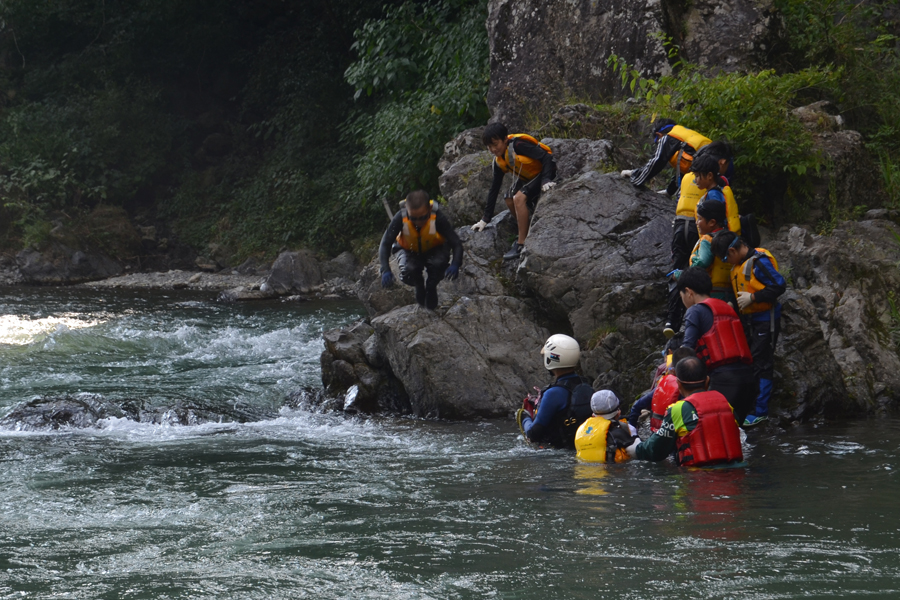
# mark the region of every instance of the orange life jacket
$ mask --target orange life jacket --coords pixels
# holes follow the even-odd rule
[[[756,248],[757,254],[744,261],[742,265],[734,265],[731,270],[730,275],[735,295],[739,292],[748,292],[752,294],[765,288],[765,284],[759,281],[755,274],[754,269],[755,263],[761,256],[765,256],[771,261],[774,268],[778,271],[778,263],[772,254],[764,248]],[[752,314],[767,311],[772,309],[774,305],[770,303],[760,303],[754,302],[741,311],[744,314]]]
[[[436,230],[436,213],[433,200],[429,202],[432,210],[427,221],[417,227],[409,218],[405,208],[403,211],[403,227],[396,239],[397,243],[405,250],[418,253],[424,253],[432,249],[445,243],[445,238]]]
[[[676,444],[676,462],[683,466],[701,467],[743,460],[739,430],[733,414],[732,408],[721,393],[714,391],[707,391],[694,394],[685,399],[697,410],[698,422],[694,429],[679,437]],[[673,424],[676,419],[673,414]],[[680,431],[676,424],[676,431]]]
[[[543,164],[538,160],[515,154],[514,147],[514,141],[517,139],[523,139],[539,146],[548,153],[552,155],[552,150],[547,146],[528,134],[512,134],[507,137],[508,143],[507,150],[504,156],[495,158],[496,164],[506,173],[511,173],[527,181],[531,180],[542,172],[543,168]]]
[[[721,366],[737,362],[752,364],[752,357],[740,319],[732,307],[724,301],[714,298],[709,298],[699,303],[707,306],[713,313],[713,325],[698,341],[696,349],[697,356],[706,363],[707,370],[711,371]]]
[[[682,142],[682,148],[671,157],[669,161],[673,168],[679,169],[680,175],[685,175],[690,172],[690,168],[693,160],[694,153],[701,148],[711,143],[710,139],[695,131],[691,130],[679,125],[674,125],[670,131],[665,134]]]

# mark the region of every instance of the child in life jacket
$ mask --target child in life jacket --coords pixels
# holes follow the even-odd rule
[[[637,427],[640,420],[649,419],[651,432],[655,432],[660,427],[666,408],[679,399],[677,386],[674,375],[675,366],[681,359],[696,355],[690,348],[678,347],[668,354],[666,360],[666,369],[657,380],[653,389],[635,402],[632,406],[627,419],[632,426]]]
[[[697,227],[700,238],[691,253],[690,266],[704,268],[709,273],[712,283],[712,289],[711,296],[736,306],[731,283],[731,265],[722,261],[712,250],[712,241],[715,234],[725,229],[726,217],[725,204],[716,200],[704,200],[697,205],[696,219]]]
[[[493,217],[496,202],[506,173],[512,174],[512,182],[504,197],[507,206],[518,223],[518,238],[513,243],[511,250],[502,257],[506,260],[518,258],[524,248],[525,242],[530,226],[530,219],[542,192],[546,192],[555,186],[556,166],[551,149],[528,134],[509,134],[506,126],[501,123],[492,123],[487,126],[482,135],[482,141],[486,147],[495,157],[493,164],[493,178],[482,219],[471,227],[474,232],[482,231]]]
[[[575,440],[576,458],[588,462],[601,462],[605,463],[624,462],[630,459],[627,448],[639,442],[636,429],[624,419],[620,419],[621,412],[619,399],[611,390],[600,390],[591,397],[592,416],[582,423],[576,433]]]
[[[778,264],[774,256],[764,248],[751,248],[738,236],[731,232],[721,231],[713,238],[712,251],[723,260],[731,265],[731,281],[741,316],[750,321],[748,342],[753,359],[753,368],[759,383],[759,392],[754,410],[743,423],[744,427],[756,425],[767,420],[769,401],[773,392],[774,350],[780,330],[781,304],[776,299],[786,291],[786,282],[778,270]]]

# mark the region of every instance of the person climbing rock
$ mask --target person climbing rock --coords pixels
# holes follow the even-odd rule
[[[576,458],[588,462],[612,463],[625,462],[631,458],[626,449],[637,441],[637,431],[625,419],[619,420],[621,413],[619,398],[611,390],[600,390],[591,397],[592,416],[582,423],[578,429],[575,438]]]
[[[594,391],[590,380],[577,374],[575,370],[580,361],[580,346],[574,338],[560,333],[549,337],[541,351],[542,363],[555,379],[552,384],[541,391],[535,411],[529,407],[520,408],[517,412],[516,419],[525,438],[530,442],[537,444],[544,444],[558,448],[574,448],[575,435],[580,425],[592,415],[591,400]]]
[[[669,363],[665,371],[656,383],[653,389],[635,402],[626,420],[636,428],[646,410],[650,421],[650,430],[654,433],[661,425],[666,409],[680,398],[674,371],[675,366],[681,359],[697,355],[691,348],[679,347],[667,357]]]
[[[501,123],[492,123],[487,126],[482,135],[482,142],[495,157],[493,163],[493,178],[482,219],[471,227],[474,232],[482,231],[493,217],[496,202],[506,173],[512,174],[512,181],[505,194],[504,199],[518,226],[518,236],[509,252],[504,255],[504,260],[511,260],[519,257],[524,247],[530,224],[530,219],[542,192],[546,192],[555,186],[556,164],[551,149],[528,134],[509,134],[506,126]]]
[[[394,215],[381,241],[379,252],[382,287],[388,288],[394,283],[389,261],[394,242],[399,246],[397,261],[402,282],[415,288],[416,302],[427,309],[434,310],[438,304],[437,286],[442,279],[455,280],[458,276],[463,256],[463,249],[459,237],[450,222],[438,209],[439,205],[432,201],[424,190],[415,190],[407,196],[404,207]]]
[[[740,312],[749,319],[749,345],[753,360],[753,368],[759,383],[759,392],[754,409],[742,424],[746,427],[758,424],[768,419],[768,406],[773,390],[774,362],[774,350],[780,330],[781,305],[777,300],[786,290],[786,281],[779,272],[777,261],[771,253],[763,248],[750,248],[741,237],[724,230],[715,236],[712,243],[713,252],[731,266],[731,282]]]
[[[752,359],[741,321],[734,309],[724,301],[710,297],[712,282],[705,269],[693,267],[684,271],[678,279],[678,289],[686,309],[683,346],[693,349],[706,366],[710,380],[709,388],[723,394],[732,407],[739,423],[743,423],[746,416],[752,411],[757,395],[757,387],[752,366]]]
[[[628,448],[628,452],[638,460],[659,462],[674,452],[677,465],[692,467],[706,467],[724,465],[740,466],[743,460],[739,429],[732,408],[722,394],[708,389],[710,381],[705,364],[697,356],[680,360],[674,369],[680,393],[684,398],[667,409],[661,427],[647,440]]]

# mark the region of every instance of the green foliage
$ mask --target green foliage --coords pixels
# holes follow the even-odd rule
[[[812,150],[812,138],[799,121],[789,114],[801,93],[812,88],[831,85],[839,74],[827,68],[808,68],[795,73],[776,74],[773,69],[752,73],[722,73],[712,76],[705,74],[698,66],[681,61],[678,75],[664,76],[657,80],[646,78],[613,54],[609,62],[620,74],[624,85],[643,101],[643,109],[646,115],[664,115],[687,127],[700,131],[712,139],[727,138],[737,149],[735,162],[737,166],[751,166],[753,172],[781,171],[800,176],[821,166],[821,159]]]
[[[445,142],[461,130],[484,122],[489,116],[484,99],[488,83],[488,50],[484,20],[486,12],[486,0],[444,0],[433,3],[406,2],[387,11],[384,18],[369,21],[356,32],[355,48],[360,58],[346,70],[346,80],[355,88],[355,99],[373,98],[378,103],[360,113],[347,124],[346,137],[362,143],[365,152],[356,169],[360,190],[353,195],[363,203],[380,198],[396,198],[415,186],[435,191],[438,173],[436,163]]]

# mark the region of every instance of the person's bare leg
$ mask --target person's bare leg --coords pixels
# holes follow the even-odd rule
[[[523,246],[528,233],[530,216],[527,204],[527,198],[525,194],[521,192],[517,192],[513,199],[513,202],[515,206],[515,213],[517,217],[518,225],[518,243]]]

